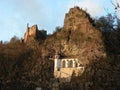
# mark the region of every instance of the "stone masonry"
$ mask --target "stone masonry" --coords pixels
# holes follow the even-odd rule
[[[34,25],[31,27],[27,26],[26,33],[25,31],[24,38],[24,39],[25,44],[28,40],[29,42],[30,37],[34,37],[33,38],[38,40],[41,39],[45,39],[47,34],[46,35],[47,31],[43,30],[39,30],[37,26],[38,25]]]

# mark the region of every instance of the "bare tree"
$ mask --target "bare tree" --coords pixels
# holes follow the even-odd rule
[[[115,10],[118,11],[120,8],[120,3],[116,0],[115,1],[111,0],[112,5],[113,5]]]

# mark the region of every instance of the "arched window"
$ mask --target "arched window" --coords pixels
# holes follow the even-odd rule
[[[77,67],[77,64],[75,60],[73,60],[73,68]]]
[[[62,68],[65,68],[65,61],[62,61]]]
[[[72,68],[73,67],[73,63],[71,59],[69,62],[69,67]]]

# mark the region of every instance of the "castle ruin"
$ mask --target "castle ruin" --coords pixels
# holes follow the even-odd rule
[[[37,40],[41,39],[45,39],[47,35],[47,31],[43,30],[39,30],[37,25],[32,25],[34,26],[30,27],[27,25],[27,27],[26,31],[24,35],[24,41],[26,44],[27,40],[28,42],[31,37]]]

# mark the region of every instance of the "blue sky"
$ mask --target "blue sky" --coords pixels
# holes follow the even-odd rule
[[[55,27],[59,26],[63,26],[64,19],[65,13],[67,13],[69,9],[70,8],[76,6],[76,5],[79,6],[84,9],[91,14],[92,18],[93,17],[104,15],[106,14],[104,9],[108,9],[109,13],[110,11],[111,13],[113,5],[109,2],[112,0],[50,0],[52,1],[48,0],[0,0],[0,40],[7,41],[9,41],[11,37],[12,37],[15,35],[19,37],[20,38],[24,36],[24,32],[26,31],[26,26],[28,22],[30,27],[31,26],[35,24],[37,24],[39,29],[43,29],[47,30],[48,33],[52,33],[55,29]],[[115,2],[115,0],[112,1]]]

